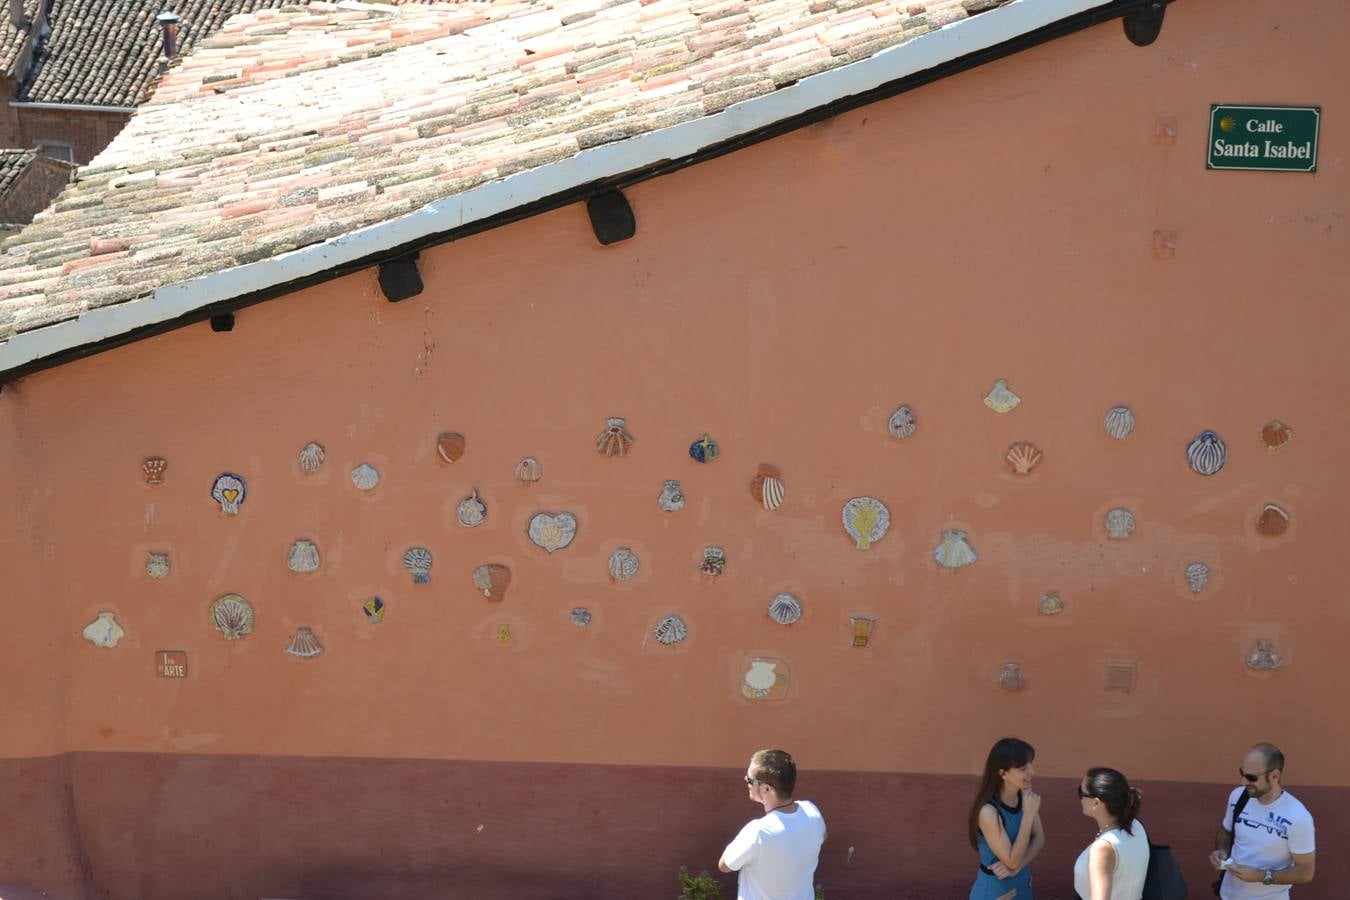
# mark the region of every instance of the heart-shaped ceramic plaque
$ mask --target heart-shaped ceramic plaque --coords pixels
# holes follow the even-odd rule
[[[530,520],[528,534],[532,542],[550,554],[569,545],[575,536],[577,525],[576,517],[568,512],[553,513],[539,512]]]

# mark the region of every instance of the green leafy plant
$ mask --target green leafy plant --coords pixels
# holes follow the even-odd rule
[[[720,885],[706,870],[695,876],[691,875],[686,867],[681,867],[678,875],[681,888],[680,900],[723,900]]]
[[[815,885],[815,900],[825,900],[825,895],[824,891],[823,886],[819,885]]]

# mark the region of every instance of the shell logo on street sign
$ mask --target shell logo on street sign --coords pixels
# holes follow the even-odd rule
[[[1321,107],[1265,106],[1247,106],[1212,104],[1206,168],[1224,170],[1311,172],[1316,171]]]

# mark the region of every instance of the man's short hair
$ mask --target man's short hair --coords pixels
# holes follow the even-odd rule
[[[751,762],[753,776],[757,781],[770,785],[781,798],[791,797],[795,788],[797,773],[795,762],[789,752],[776,749],[766,749],[754,752]]]
[[[1285,766],[1285,757],[1278,747],[1269,743],[1261,743],[1254,746],[1251,750],[1261,753],[1264,760],[1264,765],[1267,770],[1283,770]]]

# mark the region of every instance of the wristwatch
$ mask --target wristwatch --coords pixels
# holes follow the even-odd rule
[[[1272,885],[1274,882],[1274,874],[1273,870],[1266,868],[1264,874],[1262,881],[1263,885]]]

